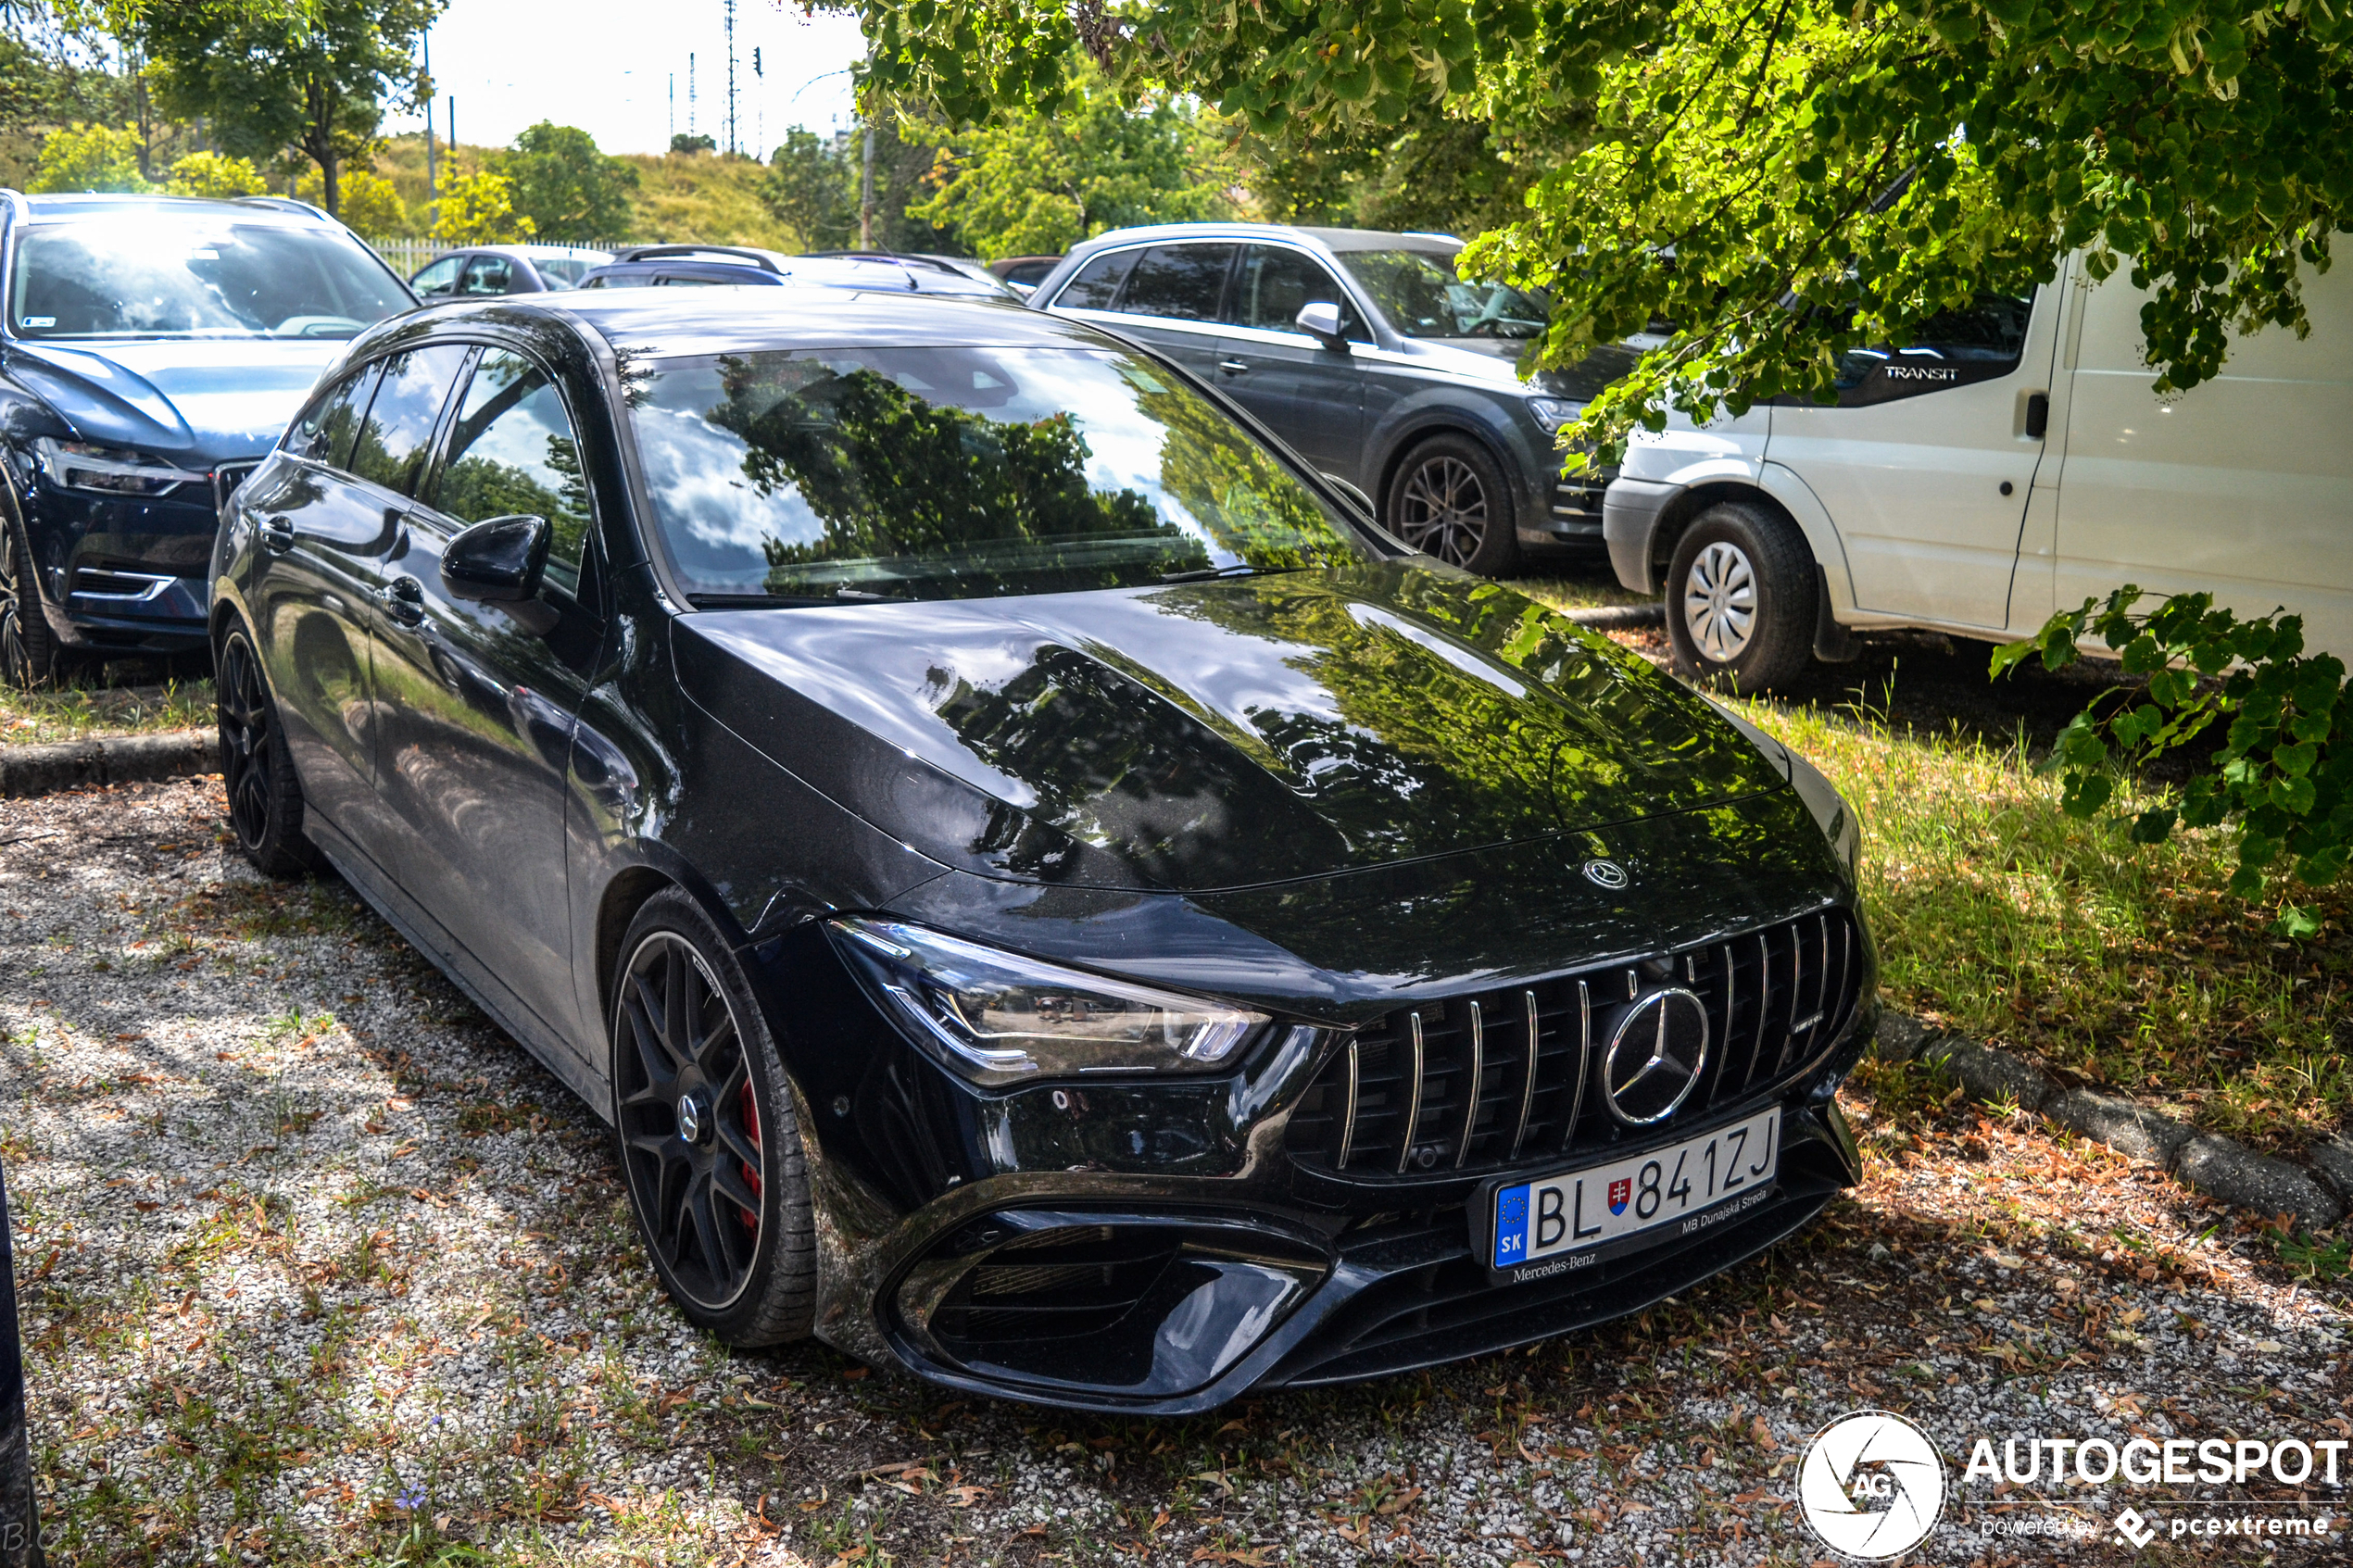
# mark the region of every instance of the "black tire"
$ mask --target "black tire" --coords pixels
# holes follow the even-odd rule
[[[816,1273],[814,1235],[806,1166],[792,1094],[764,1015],[729,947],[699,905],[674,888],[647,900],[623,938],[609,1024],[617,1145],[638,1228],[663,1286],[691,1322],[730,1346],[752,1348],[806,1336],[813,1323]]]
[[[303,834],[304,802],[300,785],[283,742],[283,730],[256,651],[243,625],[236,625],[221,639],[216,659],[216,709],[223,777],[231,826],[241,852],[265,875],[287,878],[318,868],[319,856]]]
[[[1467,437],[1444,433],[1414,446],[1394,472],[1383,510],[1387,529],[1406,545],[1448,563],[1491,577],[1505,575],[1518,565],[1519,554],[1510,487],[1502,470],[1483,445]]]
[[[1676,670],[1689,677],[1744,695],[1781,685],[1800,675],[1809,664],[1817,612],[1815,562],[1800,531],[1778,512],[1751,502],[1725,501],[1703,511],[1678,540],[1665,585],[1666,618]]]
[[[58,651],[55,636],[44,615],[37,575],[24,533],[12,516],[13,507],[0,513],[0,684],[26,690],[50,683],[57,673]]]

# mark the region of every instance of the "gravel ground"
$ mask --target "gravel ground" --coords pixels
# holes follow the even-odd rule
[[[2127,1502],[2163,1520],[2185,1499],[2295,1499],[2261,1484],[2134,1490],[2076,1488],[2043,1501],[1961,1474],[1976,1437],[2353,1437],[2353,1368],[2343,1281],[2299,1280],[2278,1262],[2270,1236],[2099,1148],[1929,1102],[1935,1089],[1906,1070],[1881,1070],[1850,1104],[1870,1153],[1871,1177],[1806,1236],[1642,1318],[1532,1350],[1339,1391],[1277,1394],[1188,1422],[1105,1421],[965,1399],[866,1369],[813,1344],[736,1358],[693,1336],[651,1283],[599,1124],[333,882],[267,884],[224,849],[214,779],[0,803],[0,1157],[8,1168],[30,1373],[36,1467],[57,1562],[1430,1563],[1812,1563],[1828,1556],[1795,1519],[1793,1483],[1807,1437],[1841,1413],[1877,1405],[1907,1414],[1944,1452],[1953,1482],[1944,1524],[1910,1561],[2006,1568],[2020,1562],[2344,1561],[2344,1540],[2171,1542],[2135,1553],[2107,1532]],[[1988,1520],[2082,1524],[2083,1539],[1987,1537]],[[2346,1491],[2308,1486],[2340,1531]]]

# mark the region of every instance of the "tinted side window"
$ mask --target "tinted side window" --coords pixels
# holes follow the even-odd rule
[[[439,415],[469,351],[462,345],[442,345],[414,350],[388,358],[347,467],[358,476],[404,495],[411,494]]]
[[[283,445],[289,454],[335,468],[347,468],[353,439],[379,367],[373,362],[343,377],[315,397],[291,426]]]
[[[1108,310],[1112,307],[1140,252],[1130,250],[1111,253],[1092,258],[1063,289],[1053,303],[1061,307]]]
[[[435,261],[422,270],[412,279],[411,287],[421,295],[439,295],[450,292],[465,258],[461,256],[450,256]]]
[[[1850,351],[1841,362],[1838,383],[1840,407],[1864,406],[1909,397],[2007,376],[2018,368],[2032,316],[2032,297],[1982,295],[1968,307],[1942,313],[1922,326],[1911,346],[1899,350],[1878,347]]]
[[[1231,245],[1155,245],[1146,250],[1131,272],[1116,308],[1126,313],[1177,320],[1217,320],[1225,280],[1237,247]]]
[[[1300,308],[1310,303],[1330,303],[1339,306],[1343,334],[1358,342],[1371,341],[1346,294],[1325,268],[1300,253],[1274,246],[1253,245],[1246,250],[1225,319],[1236,324],[1267,331],[1296,332],[1294,321]]]
[[[475,257],[469,265],[459,293],[470,295],[495,295],[509,293],[511,286],[512,263],[509,257],[485,256]]]
[[[547,580],[569,594],[577,593],[581,557],[590,524],[590,508],[575,433],[555,384],[545,370],[511,352],[490,350],[479,361],[462,400],[437,488],[438,509],[470,525],[497,516],[536,515],[547,520],[554,536],[546,571]]]

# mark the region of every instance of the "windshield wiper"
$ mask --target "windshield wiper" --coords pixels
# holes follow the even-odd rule
[[[1164,573],[1159,579],[1164,583],[1174,583],[1256,575],[1271,575],[1302,570],[1298,568],[1281,568],[1261,569],[1243,562],[1227,566]]]

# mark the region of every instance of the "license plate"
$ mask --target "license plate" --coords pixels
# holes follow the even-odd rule
[[[1676,1145],[1615,1161],[1498,1187],[1491,1198],[1491,1268],[1513,1273],[1552,1261],[1544,1274],[1592,1261],[1610,1244],[1647,1232],[1643,1244],[1697,1233],[1763,1200],[1774,1187],[1778,1160],[1780,1109],[1777,1108]]]

